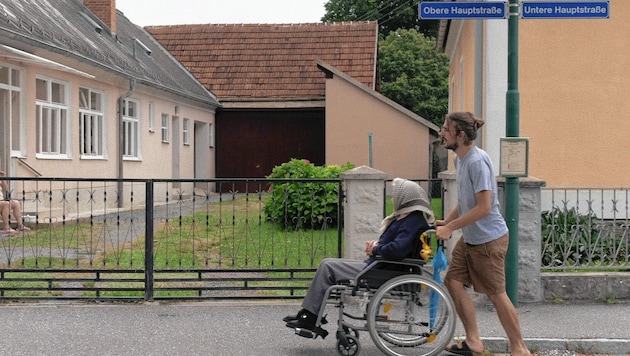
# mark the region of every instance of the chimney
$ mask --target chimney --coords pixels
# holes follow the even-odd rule
[[[83,4],[105,24],[109,27],[112,33],[116,33],[116,11],[115,0],[83,0]]]

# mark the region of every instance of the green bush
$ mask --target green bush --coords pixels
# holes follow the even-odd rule
[[[283,228],[306,229],[314,229],[337,224],[338,208],[338,184],[329,182],[324,183],[315,181],[311,182],[282,181],[270,183],[269,194],[264,206],[264,212],[268,220],[280,224]],[[355,167],[350,162],[342,166],[335,165],[327,166],[315,166],[307,160],[299,159],[290,159],[292,160],[275,167],[267,178],[272,179],[338,179],[341,173]]]

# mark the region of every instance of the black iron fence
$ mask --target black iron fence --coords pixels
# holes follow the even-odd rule
[[[586,188],[558,187],[556,188],[543,188],[541,193],[542,199],[542,268],[547,270],[582,271],[630,271],[630,188]]]
[[[279,180],[257,179],[171,180],[136,179],[122,180],[113,179],[8,178],[11,188],[4,198],[19,202],[24,223],[31,231],[0,232],[0,300],[58,299],[113,300],[211,299],[241,298],[254,299],[301,298],[320,260],[327,257],[340,257],[342,249],[342,185],[340,180]],[[11,211],[8,218],[13,229],[19,226],[16,212]],[[0,207],[9,206],[10,202],[2,202]]]
[[[0,300],[80,299],[86,300],[249,299],[281,299],[302,298],[321,258],[342,256],[343,232],[343,193],[341,180],[225,179],[202,180],[7,178],[11,188],[4,196],[21,207],[24,223],[31,231],[4,231],[4,215],[0,219]],[[550,270],[628,270],[630,266],[630,210],[628,188],[543,188],[542,193],[542,268]],[[439,180],[417,180],[432,197],[436,213],[441,212],[442,192]],[[0,211],[4,212],[11,228],[17,230],[19,224],[10,202],[0,200]],[[386,197],[391,183],[387,181],[383,187]]]

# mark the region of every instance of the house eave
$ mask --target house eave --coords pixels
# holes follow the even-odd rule
[[[279,98],[252,98],[248,99],[238,98],[219,98],[221,104],[224,110],[251,109],[318,109],[325,108],[325,97],[315,97],[313,98],[289,98],[285,99]]]

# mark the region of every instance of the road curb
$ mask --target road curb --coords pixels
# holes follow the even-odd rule
[[[586,339],[546,338],[524,338],[525,342],[528,348],[534,352],[548,350],[563,350],[591,354],[624,355],[630,354],[630,340],[624,339],[610,339],[600,338]],[[494,353],[509,353],[507,338],[497,337],[482,337],[485,348]]]

